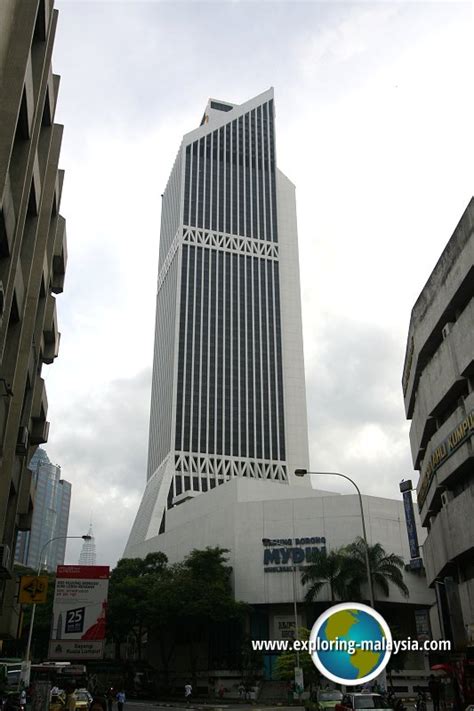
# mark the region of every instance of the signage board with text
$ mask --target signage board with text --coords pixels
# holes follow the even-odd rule
[[[49,659],[100,659],[103,655],[105,639],[106,615],[109,573],[109,566],[59,566],[57,570],[52,629],[49,651]]]
[[[263,557],[264,573],[271,573],[292,572],[296,567],[299,569],[303,566],[311,563],[311,556],[317,551],[326,550],[326,537],[315,536],[313,537],[304,537],[273,539],[265,538],[261,540],[264,548]]]

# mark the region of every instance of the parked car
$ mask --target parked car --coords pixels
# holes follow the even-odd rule
[[[92,697],[90,693],[84,689],[76,690],[75,693],[76,700],[75,705],[76,710],[88,711],[90,705],[92,701]]]
[[[370,709],[373,711],[383,711],[391,707],[385,698],[379,694],[367,693],[347,693],[344,694],[340,703],[336,704],[335,711],[347,711],[351,709],[355,711],[366,709]]]
[[[316,694],[315,703],[317,708],[321,711],[325,709],[334,709],[336,705],[341,703],[343,695],[341,691],[337,690],[330,690],[318,690]]]

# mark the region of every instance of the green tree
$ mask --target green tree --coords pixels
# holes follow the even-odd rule
[[[408,651],[404,649],[400,648],[398,653],[392,652],[388,663],[386,669],[390,687],[393,687],[393,682],[392,673],[402,671],[405,667],[408,657]],[[403,640],[405,637],[400,628],[396,623],[389,621],[389,625],[393,640]]]
[[[368,554],[375,596],[378,589],[387,598],[390,592],[390,584],[394,585],[404,596],[408,597],[409,591],[403,579],[403,574],[404,562],[401,557],[393,553],[387,554],[380,542],[368,547]],[[357,570],[355,579],[359,589],[362,583],[367,581],[367,575],[365,553],[365,540],[361,537],[357,537],[354,542],[344,548],[344,554],[351,562],[353,570]]]
[[[263,652],[254,649],[252,643],[252,638],[247,635],[243,641],[241,649],[241,670],[244,686],[249,687],[253,685],[262,671],[264,663],[264,656]]]
[[[148,628],[152,611],[160,602],[153,600],[153,589],[158,578],[168,575],[167,558],[165,554],[158,552],[149,554],[143,559],[121,559],[111,574],[109,586],[109,599],[107,619],[107,636],[115,642],[115,653],[116,659],[120,659],[120,646],[130,635],[134,637],[137,645],[138,658],[141,659],[143,637]]]
[[[310,584],[305,596],[307,603],[316,600],[320,592],[327,583],[329,587],[331,601],[350,599],[357,591],[359,568],[353,566],[353,562],[345,553],[345,549],[338,549],[327,552],[325,548],[313,552],[310,559],[310,564],[303,569],[301,580],[304,585]]]
[[[199,644],[208,641],[210,623],[240,620],[248,609],[245,604],[234,601],[231,583],[232,568],[227,565],[227,549],[209,547],[204,550],[194,550],[180,563],[169,566],[166,556],[161,553],[150,554],[144,559],[122,559],[112,572],[109,591],[108,637],[115,641],[117,659],[120,652],[120,644],[130,637],[135,637],[139,657],[141,653],[142,639],[146,633],[150,641],[156,642],[160,653],[165,680],[165,686],[169,686],[169,669],[176,646],[183,643],[188,651],[190,676],[196,681],[197,662]]]
[[[287,681],[294,681],[294,671],[297,665],[297,656],[295,651],[288,651],[281,654],[278,658],[276,664],[276,672],[279,679]],[[318,683],[321,675],[314,664],[308,651],[303,650],[299,652],[299,664],[303,671],[303,675],[305,686],[309,684],[310,690],[312,692],[313,685]],[[298,631],[300,640],[309,640],[310,631],[306,628],[302,627]]]
[[[209,622],[225,623],[234,620],[242,620],[248,609],[247,604],[235,601],[232,593],[231,580],[232,568],[226,564],[228,550],[217,547],[208,547],[204,550],[193,550],[180,565],[176,566],[175,572],[178,588],[176,593],[180,603],[179,616],[176,622],[180,632],[180,639],[187,645],[190,670],[194,683],[196,679],[198,652],[198,644],[208,639]]]

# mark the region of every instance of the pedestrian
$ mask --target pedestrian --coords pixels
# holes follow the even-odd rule
[[[440,684],[439,680],[435,678],[436,677],[431,673],[428,684],[428,688],[433,704],[433,711],[440,711]]]
[[[123,711],[126,698],[123,689],[121,689],[117,694],[116,696],[117,704],[118,711]]]
[[[185,684],[184,691],[185,701],[186,699],[187,704],[189,704],[191,699],[192,691],[192,686],[190,682],[189,682]]]
[[[224,696],[225,692],[225,688],[221,685],[219,688],[218,693],[219,698],[222,700]]]
[[[89,707],[89,711],[107,711],[107,704],[106,699],[102,696],[97,694],[93,696],[93,697]]]
[[[113,690],[111,687],[108,692],[106,697],[107,703],[107,711],[113,711],[113,707],[114,697]]]
[[[66,703],[67,711],[76,711],[76,707],[77,697],[75,692],[75,688],[71,687],[69,687],[69,689],[66,693]]]
[[[294,682],[290,679],[287,683],[286,687],[287,693],[287,698],[288,704],[292,704],[294,699]]]
[[[239,694],[239,699],[240,701],[244,701],[245,690],[245,686],[241,683],[238,688]]]

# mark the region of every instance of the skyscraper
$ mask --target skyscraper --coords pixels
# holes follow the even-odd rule
[[[18,533],[15,556],[16,561],[35,569],[42,563],[49,572],[55,572],[58,565],[62,565],[64,561],[66,542],[63,538],[67,535],[71,495],[71,483],[61,479],[61,468],[51,462],[45,450],[38,448],[30,462],[29,467],[32,472],[35,486],[35,503],[32,520],[31,531],[22,531]],[[42,562],[40,556],[46,542],[53,538],[60,538],[47,546]]]
[[[294,185],[276,167],[273,88],[241,105],[209,99],[200,126],[184,136],[163,196],[157,293],[156,322],[146,489],[126,549],[166,531],[166,510],[238,476],[292,485],[294,467],[309,465]]]

